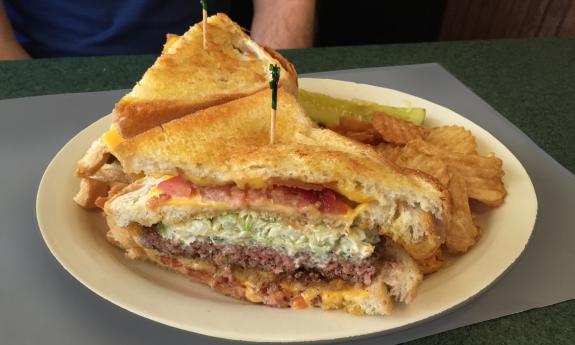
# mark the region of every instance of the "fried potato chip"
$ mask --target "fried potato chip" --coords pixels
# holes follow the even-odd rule
[[[378,132],[373,129],[372,127],[372,129],[359,132],[345,132],[343,135],[354,140],[364,143],[364,144],[375,145],[379,144],[381,141],[381,137]]]
[[[426,138],[425,141],[435,146],[452,153],[471,154],[477,154],[477,147],[475,139],[471,132],[463,127],[459,126],[444,126],[440,127],[431,128],[429,134]]]
[[[504,173],[501,159],[494,156],[466,155],[458,153],[452,153],[437,147],[422,140],[418,139],[412,141],[407,144],[404,150],[408,151],[411,150],[429,155],[433,155],[441,159],[462,176],[466,184],[469,197],[477,200],[487,205],[496,207],[502,204],[507,193],[502,180]]]
[[[435,255],[433,255],[425,259],[417,260],[416,262],[420,270],[424,274],[430,274],[435,272],[439,270],[443,266],[444,260],[444,256],[443,252],[441,248],[439,248]]]
[[[476,243],[480,236],[480,229],[475,224],[470,204],[474,206],[475,213],[487,206],[497,206],[501,205],[507,193],[502,180],[504,173],[501,160],[493,155],[483,157],[477,153],[477,144],[471,132],[460,126],[445,126],[431,129],[428,135],[424,131],[413,134],[397,126],[387,124],[387,116],[374,114],[374,126],[381,135],[384,141],[377,146],[376,150],[389,160],[402,167],[413,169],[432,176],[449,191],[451,207],[446,215],[444,245],[434,253],[429,251],[416,251],[411,248],[407,251],[416,261],[421,271],[426,274],[433,273],[442,267],[445,255],[464,253]]]
[[[76,195],[74,196],[73,200],[79,205],[85,208],[94,208],[98,206],[94,203],[99,197],[103,197],[107,194],[110,187],[107,183],[89,178],[82,178],[80,184],[80,188]]]
[[[375,129],[371,123],[367,121],[364,121],[349,117],[340,117],[340,124],[337,126],[330,129],[342,135],[354,140],[361,142],[365,144],[375,145],[380,144],[382,140],[380,135]]]
[[[383,142],[376,146],[375,150],[378,152],[388,160],[393,162],[395,163],[398,159],[402,153],[403,147],[403,146]]]
[[[472,215],[474,218],[483,214],[490,212],[492,208],[474,199],[470,199],[469,202],[469,206],[471,210]]]
[[[406,145],[402,150],[400,154],[395,161],[399,166],[421,171],[437,179],[443,186],[447,186],[450,176],[447,163],[439,156],[418,150],[417,146],[410,145]]]
[[[469,205],[466,182],[462,176],[455,169],[450,169],[451,177],[447,187],[449,191],[451,199],[451,213],[445,231],[446,238],[445,245],[450,253],[460,253],[465,252],[476,243],[479,235],[479,228],[474,224]]]
[[[409,122],[401,120],[381,112],[377,112],[373,114],[372,121],[375,128],[380,134],[384,141],[396,144],[405,144],[414,139],[422,139],[427,136],[429,129],[421,127]]]
[[[368,121],[364,121],[360,120],[350,117],[346,116],[342,116],[340,119],[339,128],[346,132],[360,132],[372,129],[374,128],[372,124]]]
[[[490,206],[497,207],[502,204],[507,194],[502,179],[504,172],[502,168],[502,161],[498,158],[492,156],[488,157],[484,157],[476,155],[467,155],[460,157],[456,157],[450,160],[449,164],[461,174],[466,183],[469,197],[479,201]]]

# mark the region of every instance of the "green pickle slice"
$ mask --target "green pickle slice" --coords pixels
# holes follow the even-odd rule
[[[417,125],[422,125],[425,119],[426,111],[424,108],[409,107],[396,107],[378,104],[361,100],[350,100],[340,99],[319,93],[304,90],[300,88],[298,96],[299,101],[308,116],[315,121],[328,127],[338,126],[340,117],[345,116],[367,121],[371,121],[373,112],[384,112],[399,119],[411,122]]]

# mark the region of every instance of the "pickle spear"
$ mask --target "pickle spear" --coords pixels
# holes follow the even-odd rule
[[[319,93],[307,91],[300,89],[298,96],[299,101],[308,116],[313,120],[328,127],[333,127],[339,125],[339,118],[342,116],[350,117],[365,121],[371,121],[373,112],[384,112],[399,119],[411,122],[417,125],[422,125],[424,121],[426,112],[424,108],[407,108],[382,105],[371,102],[360,100],[348,100],[340,99]]]

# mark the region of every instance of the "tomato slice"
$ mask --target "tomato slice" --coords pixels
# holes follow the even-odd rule
[[[190,197],[199,192],[203,199],[229,203],[235,207],[242,208],[252,204],[257,204],[267,199],[271,199],[273,203],[296,208],[304,208],[310,206],[317,206],[321,212],[332,214],[346,214],[351,208],[344,197],[329,189],[315,190],[284,186],[275,186],[268,190],[249,189],[243,190],[231,185],[203,187],[197,187],[183,177],[178,175],[165,180],[157,185],[162,194],[171,197]]]
[[[350,207],[347,203],[343,196],[340,195],[329,189],[325,189],[320,192],[319,199],[321,204],[320,209],[323,212],[333,214],[343,214],[347,213],[350,209]]]
[[[195,190],[194,186],[188,181],[181,176],[180,175],[170,178],[159,183],[157,187],[162,193],[174,197],[190,197]]]
[[[317,196],[317,192],[309,190],[305,190],[297,188],[281,186],[275,186],[270,192],[271,201],[275,204],[279,204],[296,208],[303,208],[315,204],[318,200]]]

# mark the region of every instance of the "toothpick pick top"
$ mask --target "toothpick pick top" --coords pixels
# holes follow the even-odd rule
[[[271,75],[271,79],[269,83],[269,87],[270,87],[272,91],[271,110],[271,118],[270,139],[270,143],[272,146],[275,142],[276,113],[277,105],[277,93],[278,85],[280,74],[280,68],[276,65],[270,63],[269,68]]]

